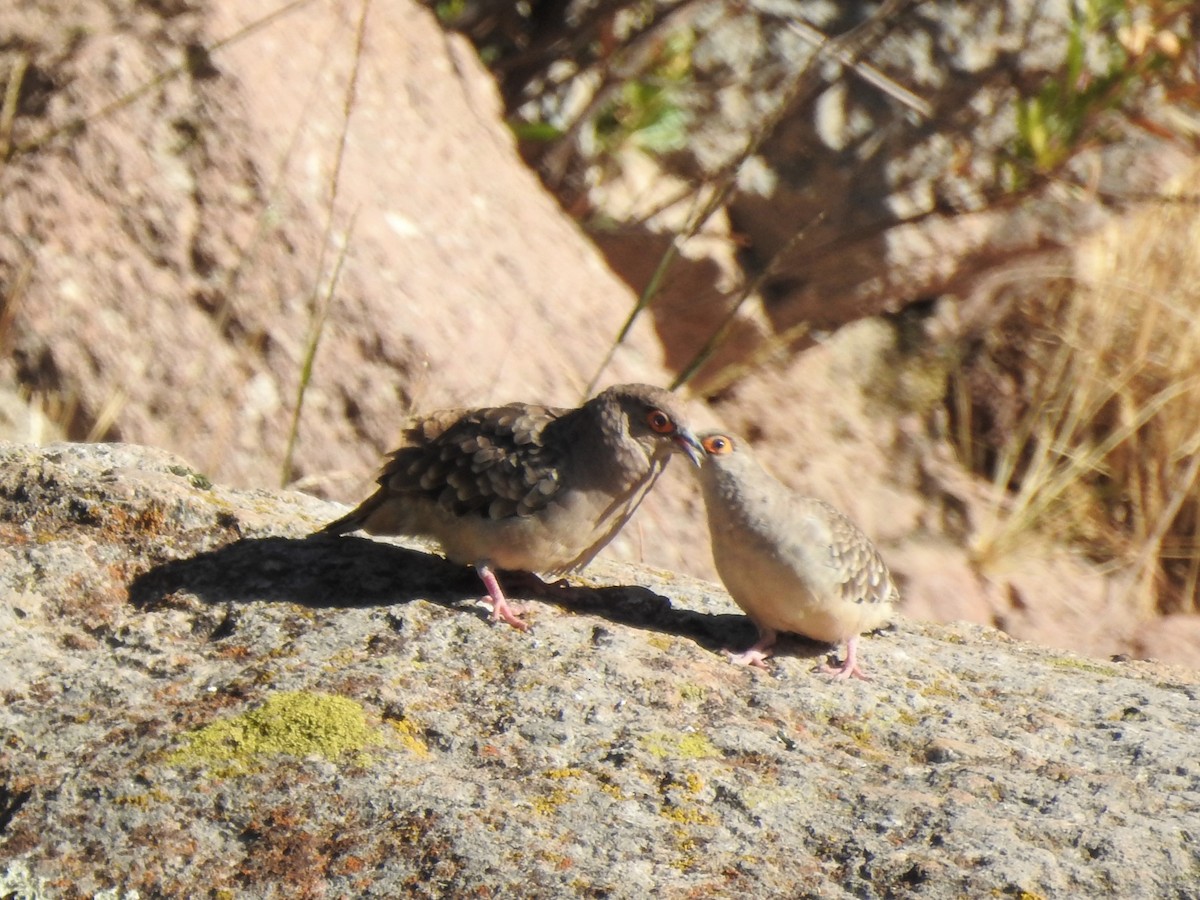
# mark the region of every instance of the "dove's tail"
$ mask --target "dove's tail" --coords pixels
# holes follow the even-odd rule
[[[319,535],[343,535],[364,528],[368,520],[380,504],[381,500],[378,494],[371,497],[345,515],[331,522],[314,532]]]

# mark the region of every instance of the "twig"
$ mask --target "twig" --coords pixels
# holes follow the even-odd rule
[[[18,110],[21,89],[30,60],[28,52],[19,52],[14,61],[6,87],[3,105],[0,109],[0,163],[8,160],[12,149],[11,138],[14,124]]]
[[[835,45],[827,35],[805,22],[790,19],[786,25],[809,45],[821,50],[828,46],[830,54],[839,62],[846,66],[863,80],[909,108],[926,120],[933,118],[933,107],[924,99],[895,81],[868,63],[859,62],[851,53]]]
[[[306,392],[311,380],[317,351],[346,255],[357,216],[357,211],[352,216],[327,287],[322,294],[321,286],[325,257],[331,239],[342,170],[352,113],[356,103],[357,87],[364,52],[365,28],[371,0],[363,0],[356,28],[353,64],[343,103],[343,121],[328,187],[329,195],[327,215],[318,257],[310,303],[312,315],[284,457],[281,466],[281,486],[287,487],[292,477],[295,450]]]

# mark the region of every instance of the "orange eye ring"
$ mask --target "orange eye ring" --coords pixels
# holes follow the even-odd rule
[[[732,439],[725,435],[721,434],[714,434],[703,438],[701,442],[705,452],[713,456],[726,455],[733,452],[734,448],[734,443]]]
[[[651,409],[646,416],[646,422],[653,431],[659,434],[669,435],[676,431],[676,426],[671,417],[661,410],[657,409]]]

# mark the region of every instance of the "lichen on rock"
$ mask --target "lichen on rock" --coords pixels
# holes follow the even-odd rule
[[[381,743],[380,735],[368,724],[363,707],[349,698],[304,691],[285,691],[270,695],[261,706],[230,718],[222,719],[185,735],[184,745],[168,758],[172,764],[219,763],[236,769],[251,769],[261,764],[260,756],[282,754],[302,757],[314,755],[335,759],[347,752],[363,750]]]

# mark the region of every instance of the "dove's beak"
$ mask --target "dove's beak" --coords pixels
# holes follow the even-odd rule
[[[704,451],[698,439],[688,429],[680,429],[675,436],[674,439],[679,448],[685,453],[697,468],[701,467],[705,456]]]

